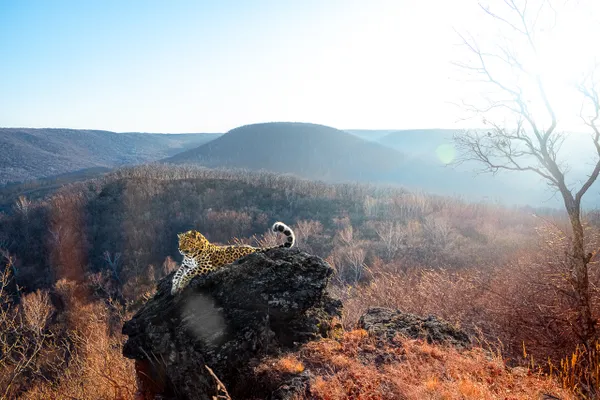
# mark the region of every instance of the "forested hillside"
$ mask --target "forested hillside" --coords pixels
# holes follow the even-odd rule
[[[175,155],[166,161],[179,164],[195,164],[210,167],[245,168],[253,170],[264,170],[280,173],[290,173],[301,177],[335,182],[346,181],[363,182],[384,180],[404,165],[404,156],[399,152],[381,145],[363,140],[347,133],[327,126],[304,123],[285,123],[281,122],[247,125],[231,130],[215,141],[186,152]]]
[[[137,164],[157,160],[200,145],[216,138],[219,134],[169,134],[123,133],[93,130],[55,129],[0,128],[0,184],[52,176],[95,167],[114,167],[126,164]]]
[[[422,315],[433,314],[452,322],[484,341],[502,343],[502,355],[514,365],[531,363],[530,355],[545,369],[549,357],[555,365],[574,351],[577,340],[572,331],[568,283],[557,281],[539,291],[549,277],[564,273],[564,218],[558,213],[504,207],[486,204],[471,204],[452,198],[412,193],[403,189],[355,184],[328,184],[265,173],[156,165],[121,169],[99,178],[64,186],[59,191],[37,202],[20,197],[7,213],[0,214],[0,246],[10,281],[2,290],[14,297],[44,305],[53,319],[43,319],[42,336],[26,336],[28,345],[48,346],[48,350],[35,356],[35,365],[17,371],[9,358],[0,362],[3,371],[14,375],[13,389],[49,393],[53,390],[44,379],[53,379],[64,390],[77,390],[69,384],[87,379],[86,390],[108,390],[116,384],[131,389],[131,365],[120,357],[119,323],[153,294],[156,281],[175,269],[181,257],[177,250],[177,233],[197,228],[213,243],[275,244],[280,239],[266,230],[276,219],[288,223],[296,233],[299,248],[323,257],[336,269],[333,292],[346,304],[342,323],[350,330],[368,306],[387,306]],[[597,213],[587,214],[590,252],[599,247]],[[66,352],[79,351],[65,373],[58,363]],[[105,380],[96,368],[104,362],[113,365],[112,381]],[[592,268],[590,279],[595,288],[600,284],[600,276]],[[527,359],[523,359],[523,344],[527,350]]]
[[[471,201],[496,201],[505,204],[531,205],[549,207],[560,207],[560,203],[547,188],[539,184],[539,177],[532,173],[517,174],[503,171],[493,177],[477,175],[479,166],[474,162],[458,163],[458,155],[452,140],[453,130],[438,130],[356,131],[352,134],[329,127],[315,124],[278,122],[247,125],[233,129],[217,139],[197,148],[185,151],[163,161],[170,163],[197,165],[213,168],[241,168],[257,171],[265,171],[334,183],[380,183],[400,186],[415,191],[421,191],[448,196],[460,196]],[[597,196],[590,196],[586,201],[586,208],[594,207]]]
[[[9,194],[22,192],[35,197],[56,189],[59,182],[77,181],[117,166],[128,165],[160,160],[169,163],[199,165],[212,168],[240,168],[257,171],[266,171],[333,183],[379,183],[397,185],[415,191],[423,191],[440,195],[460,196],[470,201],[495,201],[507,204],[531,205],[547,207],[561,207],[560,200],[540,183],[536,174],[501,172],[494,177],[477,175],[478,165],[472,162],[457,163],[458,155],[452,140],[453,130],[349,131],[353,134],[325,126],[305,123],[265,123],[242,126],[223,134],[155,134],[53,129],[0,129],[0,162],[3,166],[0,173],[0,184],[10,181],[20,181],[0,190],[0,201]],[[583,151],[578,141],[565,143],[563,151],[568,157],[564,161],[575,160],[578,154],[587,156],[590,150]],[[586,173],[579,164],[572,162],[573,166],[567,177],[569,181],[577,182]],[[594,208],[598,198],[595,186],[584,200],[585,208]]]

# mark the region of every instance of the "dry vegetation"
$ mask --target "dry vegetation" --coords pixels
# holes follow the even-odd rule
[[[345,333],[341,340],[326,339],[308,344],[295,353],[287,355],[279,360],[267,360],[257,368],[257,372],[267,374],[271,379],[296,373],[308,368],[315,374],[310,383],[310,394],[316,399],[340,400],[347,399],[402,399],[407,400],[438,399],[492,399],[513,400],[538,399],[545,395],[551,395],[564,400],[575,398],[569,391],[561,388],[555,380],[546,375],[530,372],[525,368],[519,367],[513,368],[507,367],[502,356],[479,348],[463,351],[419,341],[397,337],[392,344],[379,341],[362,330],[353,330]]]
[[[269,174],[240,171],[219,171],[188,167],[146,166],[120,170],[102,178],[67,186],[42,201],[19,200],[8,214],[0,214],[0,241],[5,263],[1,306],[0,397],[11,398],[22,392],[22,398],[133,398],[136,387],[132,364],[121,356],[122,337],[120,331],[121,322],[153,293],[155,282],[176,268],[176,232],[199,227],[212,242],[225,243],[236,237],[247,243],[273,243],[277,238],[264,232],[275,219],[287,222],[296,230],[299,247],[326,258],[337,271],[332,290],[345,301],[344,325],[349,332],[341,343],[329,340],[307,345],[291,358],[275,361],[274,372],[300,373],[304,367],[319,372],[312,385],[315,397],[333,400],[354,393],[357,398],[535,398],[536,393],[547,392],[570,398],[558,389],[556,382],[589,396],[595,389],[598,363],[588,367],[589,355],[579,351],[565,252],[568,247],[568,222],[559,212],[510,208],[487,204],[471,204],[455,199],[411,193],[398,188],[325,184]],[[451,321],[479,338],[484,348],[493,347],[495,356],[479,348],[465,353],[401,339],[396,347],[378,348],[373,339],[352,330],[360,313],[371,305],[388,306],[419,314],[434,314]],[[587,252],[600,248],[598,213],[586,215]],[[600,311],[597,267],[590,270],[594,316]],[[379,366],[368,354],[391,354],[393,361]],[[560,362],[577,350],[577,361],[572,367]],[[552,360],[554,379],[540,374],[550,372],[547,359]],[[532,366],[535,373],[528,373],[511,367]]]
[[[114,319],[118,315],[109,306],[99,301],[90,302],[87,298],[82,298],[80,283],[62,279],[57,282],[52,290],[39,290],[21,296],[18,305],[14,304],[8,289],[11,280],[10,269],[6,269],[0,280],[0,302],[2,309],[0,316],[0,399],[20,398],[32,399],[131,399],[135,390],[133,363],[121,356],[122,338],[119,331],[122,318]],[[50,299],[50,291],[62,309],[58,311]]]

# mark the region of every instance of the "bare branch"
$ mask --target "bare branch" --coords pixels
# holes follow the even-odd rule
[[[511,28],[516,31],[524,35],[527,33],[520,28],[506,19],[493,12],[487,7],[481,4],[479,4],[480,8],[487,14],[495,19],[504,23]],[[508,2],[504,2],[507,3],[508,5]]]
[[[600,117],[600,99],[594,78],[594,70],[592,70],[588,79],[578,86],[578,90],[584,97],[584,101],[589,102],[593,110],[592,116],[587,118],[583,117],[583,109],[580,115],[585,124],[593,130],[593,136],[592,140],[599,158],[593,170],[576,195],[576,201],[580,202],[583,196],[597,179],[600,174],[600,130],[597,124],[598,120]],[[584,83],[590,82],[589,86]]]

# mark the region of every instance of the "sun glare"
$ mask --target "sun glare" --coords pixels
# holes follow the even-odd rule
[[[503,24],[501,29],[493,28],[484,29],[484,33],[477,38],[483,52],[500,56],[487,56],[486,61],[487,66],[497,81],[510,83],[510,88],[521,92],[530,112],[543,122],[546,128],[550,125],[551,116],[544,98],[545,95],[559,122],[559,129],[580,130],[582,126],[579,116],[582,104],[581,98],[576,89],[577,83],[594,68],[600,57],[599,47],[590,44],[595,37],[600,37],[600,24],[597,18],[599,6],[592,2],[567,2],[561,10],[544,7],[536,20],[537,11],[543,5],[538,2],[529,6],[528,21],[533,30],[529,32],[530,41],[526,35],[518,31],[514,27],[521,29],[520,22],[494,2],[495,8],[489,9],[513,25]],[[482,92],[476,90],[472,92],[482,98],[480,101],[495,102],[506,100],[495,93],[491,84],[490,91]],[[501,120],[503,115],[508,125],[515,122],[511,112],[504,111],[494,111],[495,118]],[[540,91],[538,79],[542,83],[544,91]],[[483,25],[477,25],[477,29],[480,33]],[[477,82],[475,88],[481,88]],[[493,19],[490,15],[485,19]],[[510,57],[514,56],[517,62]]]

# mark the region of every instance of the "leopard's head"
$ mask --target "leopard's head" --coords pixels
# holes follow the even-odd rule
[[[184,233],[178,234],[179,244],[179,252],[184,256],[188,255],[193,256],[198,254],[203,251],[207,250],[211,245],[209,241],[199,232],[195,230],[191,230]]]

